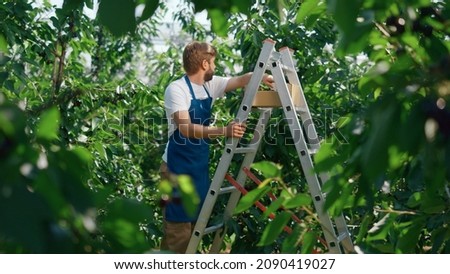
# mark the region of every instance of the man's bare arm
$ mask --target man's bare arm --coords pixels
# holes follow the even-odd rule
[[[231,91],[236,89],[245,87],[249,82],[253,74],[254,73],[250,72],[248,73],[230,78],[225,89],[225,92]],[[271,87],[273,87],[274,81],[272,76],[267,74],[264,74],[262,80],[263,83]]]
[[[174,112],[173,117],[175,122],[183,136],[190,138],[215,138],[220,136],[233,137],[242,137],[246,129],[246,125],[241,123],[232,122],[225,127],[207,126],[192,123],[188,111],[179,111],[175,113]]]

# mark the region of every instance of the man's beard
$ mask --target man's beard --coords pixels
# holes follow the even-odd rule
[[[207,71],[204,76],[204,81],[206,82],[212,80],[214,73],[214,71],[210,69],[210,70]]]

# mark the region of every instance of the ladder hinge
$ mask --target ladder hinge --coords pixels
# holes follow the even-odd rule
[[[219,194],[223,194],[230,193],[234,191],[237,191],[235,187],[233,186],[229,186],[227,187],[221,188]]]
[[[236,148],[235,152],[238,153],[243,153],[241,154],[256,152],[257,150],[257,148],[256,147],[252,147],[248,146],[250,147],[242,147]]]
[[[224,224],[222,223],[219,224],[205,228],[204,233],[204,234],[208,234],[216,231],[222,228],[223,228]]]

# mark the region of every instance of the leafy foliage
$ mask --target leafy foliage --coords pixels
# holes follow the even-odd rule
[[[218,74],[232,74],[252,70],[263,40],[270,37],[279,46],[287,46],[295,50],[298,71],[319,135],[323,137],[321,149],[314,157],[318,172],[329,172],[332,178],[323,186],[327,194],[326,207],[330,214],[344,214],[348,218],[353,239],[360,253],[449,253],[450,162],[449,57],[449,8],[444,1],[415,0],[411,1],[347,1],[335,0],[273,1],[188,1],[193,4],[175,16],[185,31],[164,53],[154,53],[149,37],[157,35],[158,20],[165,10],[164,2],[149,0],[130,1],[101,0],[96,20],[83,14],[83,8],[93,8],[93,0],[65,0],[61,8],[56,9],[47,2],[38,7],[25,0],[3,2],[0,6],[0,156],[0,252],[17,253],[110,253],[145,252],[159,246],[161,218],[160,197],[169,192],[159,181],[159,162],[166,140],[162,95],[168,83],[182,74],[179,50],[187,39],[212,40],[220,52]],[[327,247],[320,241],[322,234],[308,195],[308,189],[281,111],[275,110],[254,168],[264,183],[260,186],[248,183],[249,195],[242,199],[238,209],[241,213],[229,221],[226,242],[232,253],[322,252]],[[231,121],[243,95],[237,91],[216,102],[216,125]],[[213,34],[193,20],[193,12],[208,10]],[[224,144],[220,139],[212,144],[211,173],[219,159]],[[257,199],[268,205],[264,214],[252,205]],[[257,119],[252,116],[247,125],[251,129]],[[275,201],[269,201],[269,192],[280,197]],[[234,35],[234,42],[218,36]],[[207,237],[203,243],[205,249],[212,242]],[[271,222],[268,217],[272,212],[276,217]],[[301,224],[293,220],[294,215],[301,219]],[[287,224],[292,233],[283,232]]]
[[[381,228],[357,231],[362,237],[356,243],[369,252],[409,253],[426,252],[429,247],[431,252],[446,252],[448,248],[448,239],[436,242],[427,240],[443,234],[442,229],[448,225],[449,198],[448,187],[449,178],[448,167],[445,163],[449,153],[447,127],[440,121],[449,115],[448,105],[438,103],[449,101],[449,94],[443,86],[448,86],[448,75],[445,71],[434,70],[436,66],[448,58],[450,46],[447,40],[449,31],[444,22],[449,20],[442,16],[449,11],[440,3],[431,4],[427,1],[413,1],[407,4],[392,2],[387,2],[380,7],[373,3],[361,4],[358,14],[370,14],[375,23],[366,21],[360,24],[372,26],[364,35],[347,44],[345,34],[340,41],[342,54],[358,50],[365,50],[376,64],[359,82],[359,89],[372,100],[366,111],[355,114],[345,128],[350,145],[345,147],[334,144],[328,153],[345,154],[348,160],[345,166],[335,161],[334,173],[340,172],[326,185],[332,195],[347,198],[351,195],[355,197],[352,203],[346,205],[375,220],[390,220],[381,224]],[[343,21],[348,28],[343,33],[357,33],[361,25]],[[339,205],[328,200],[327,206],[334,212],[341,212],[344,204]],[[416,28],[417,24],[425,24],[434,28],[430,34]],[[422,195],[420,201],[415,205],[412,201],[416,195]],[[396,17],[396,21],[402,24],[392,27],[392,17]],[[346,18],[334,10],[334,17]],[[423,10],[431,10],[432,14],[424,15]],[[381,8],[387,9],[388,13],[380,12]],[[385,243],[392,243],[387,250]]]
[[[7,252],[58,253],[143,252],[159,245],[158,237],[160,216],[157,196],[149,194],[158,191],[155,183],[158,163],[153,161],[145,152],[151,150],[160,155],[164,129],[163,111],[160,97],[162,90],[157,85],[165,86],[171,77],[160,77],[152,90],[135,78],[133,67],[127,68],[144,37],[155,32],[155,22],[143,23],[137,31],[142,36],[117,39],[81,12],[82,4],[68,1],[51,16],[52,7],[46,4],[41,8],[32,7],[25,1],[7,2],[1,10],[9,21],[0,31],[7,39],[7,51],[1,52],[2,63],[0,69],[3,76],[1,83],[2,108],[6,109],[1,116],[6,129],[1,131],[1,143],[7,153],[2,154],[2,168],[12,173],[4,175],[0,185],[2,189],[11,189],[6,196],[2,195],[2,229],[0,235],[1,250]],[[27,223],[36,225],[36,236],[16,226],[27,227]],[[50,14],[49,18],[41,17],[46,14]]]

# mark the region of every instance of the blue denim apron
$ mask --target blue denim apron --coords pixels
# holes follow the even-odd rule
[[[169,138],[167,162],[168,168],[172,173],[190,175],[201,200],[200,207],[202,205],[210,185],[209,174],[209,139],[188,138],[184,137],[178,128]],[[189,88],[192,98],[189,112],[191,123],[208,126],[210,123],[212,99],[205,86],[204,88],[207,94],[208,98],[201,100],[196,99],[191,83],[188,77],[185,74],[184,78]],[[197,220],[200,209],[199,208],[195,216],[189,216],[184,209],[181,203],[171,202],[167,204],[165,211],[165,217],[167,221],[176,222],[193,222]],[[175,189],[173,193],[173,197],[180,197],[179,189]]]

